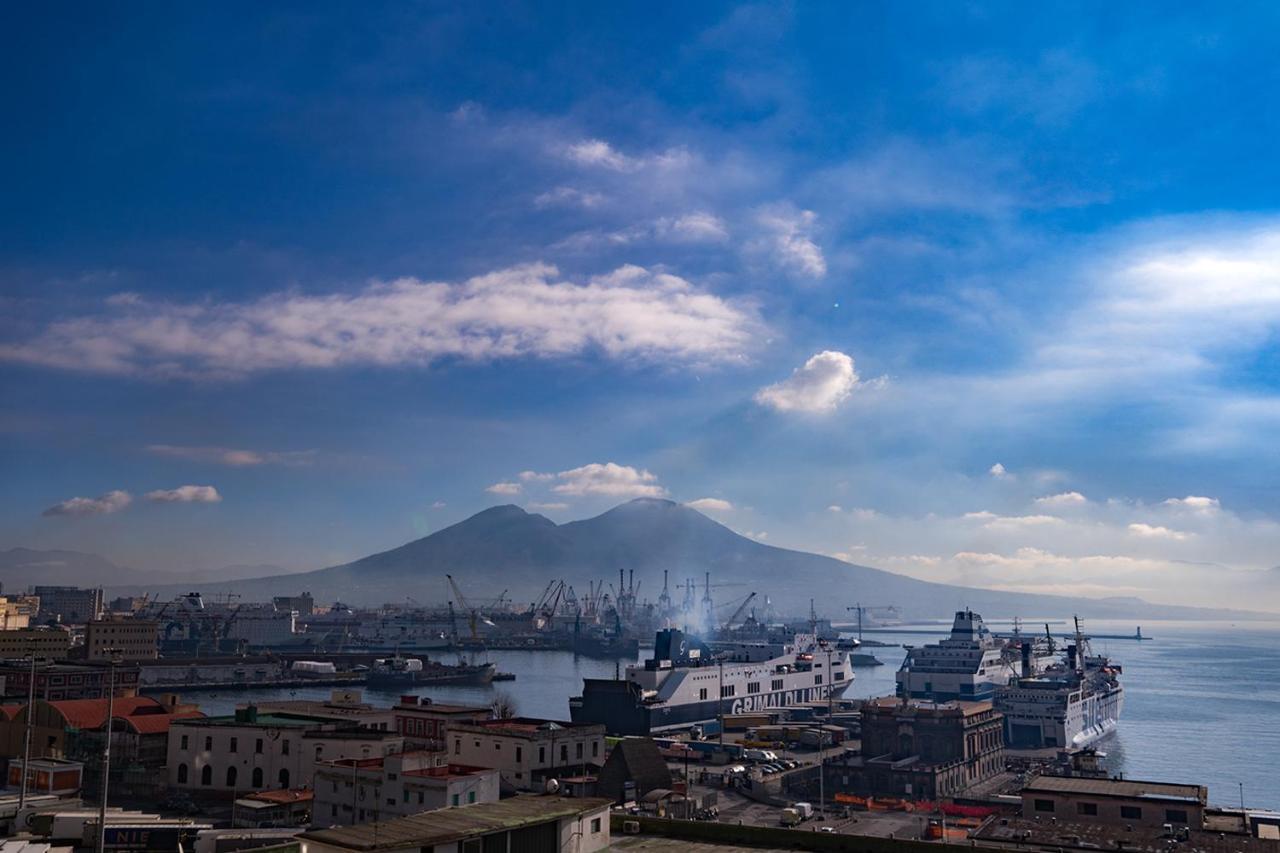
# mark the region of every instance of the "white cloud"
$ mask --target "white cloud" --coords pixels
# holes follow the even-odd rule
[[[848,398],[861,383],[852,358],[844,353],[836,351],[823,351],[811,357],[787,379],[759,390],[754,398],[757,403],[785,412],[827,413],[833,411]]]
[[[492,494],[506,496],[513,496],[522,493],[522,487],[519,483],[513,482],[498,482],[486,487],[485,491]]]
[[[446,508],[447,504],[443,501],[437,500],[432,503],[431,506],[432,509],[441,509]]]
[[[295,451],[260,451],[210,446],[179,446],[160,444],[146,446],[146,451],[159,455],[204,463],[219,464],[234,467],[247,467],[263,465],[304,466],[312,464],[317,454],[315,450]]]
[[[121,490],[112,490],[96,498],[75,497],[61,502],[43,511],[43,516],[80,516],[110,514],[126,509],[132,503],[132,497],[128,492]]]
[[[729,232],[723,220],[713,214],[705,212],[694,212],[671,218],[660,218],[655,224],[655,233],[661,237],[666,237],[674,241],[695,243],[706,242],[723,242],[729,238]]]
[[[961,517],[966,520],[980,521],[984,522],[984,526],[991,529],[1039,527],[1047,525],[1061,524],[1063,520],[1055,516],[1040,514],[1017,516],[1002,516],[986,510],[966,513]]]
[[[1180,541],[1187,539],[1189,534],[1162,526],[1138,522],[1128,524],[1127,530],[1131,533],[1140,537],[1170,539]]]
[[[525,470],[518,473],[518,479],[524,482],[542,482],[554,480],[556,475],[552,473],[542,473],[531,470]]]
[[[600,193],[581,190],[570,186],[559,186],[535,196],[534,205],[539,208],[558,207],[579,207],[590,210],[599,207],[607,199]]]
[[[755,248],[768,254],[777,266],[796,274],[811,278],[823,278],[827,272],[827,264],[821,248],[814,242],[813,235],[817,220],[817,214],[809,210],[796,210],[789,206],[781,205],[766,208],[758,212],[756,220],[764,235],[755,244]]]
[[[617,172],[635,172],[647,168],[665,169],[682,167],[688,165],[692,159],[686,150],[678,148],[674,148],[655,154],[640,156],[630,156],[614,148],[609,142],[599,139],[587,139],[568,145],[564,150],[565,156],[574,163],[581,166],[599,168]]]
[[[706,497],[687,502],[687,506],[701,511],[724,512],[732,511],[735,508],[731,502],[718,498]]]
[[[1220,510],[1220,503],[1218,499],[1202,496],[1189,496],[1182,498],[1171,498],[1164,501],[1165,505],[1175,508],[1189,510],[1201,514],[1210,514]]]
[[[835,513],[841,513],[843,510],[840,505],[832,504],[826,508],[828,512]]]
[[[568,504],[560,502],[535,502],[527,504],[530,509],[544,511],[559,511],[568,509]]]
[[[1087,505],[1088,501],[1084,495],[1076,491],[1067,492],[1036,498],[1034,502],[1038,505],[1060,507]]]
[[[0,359],[96,373],[235,378],[266,370],[422,366],[446,358],[479,361],[521,357],[562,358],[598,352],[606,357],[625,361],[695,363],[740,360],[753,346],[761,326],[755,311],[701,290],[676,276],[629,265],[579,284],[562,280],[554,266],[532,263],[476,277],[457,284],[405,279],[371,284],[356,292],[324,295],[279,292],[248,303],[152,303],[108,307],[103,314],[55,322],[25,343],[0,345]]]
[[[223,499],[215,487],[208,485],[184,485],[173,489],[165,490],[156,490],[148,492],[145,496],[148,501],[163,503],[218,503]]]
[[[559,473],[557,477],[560,481],[551,491],[561,494],[580,496],[587,495],[600,495],[612,497],[664,497],[667,491],[657,483],[657,477],[649,471],[609,462],[605,463],[593,463]]]
[[[997,462],[991,466],[988,470],[989,475],[997,479],[1008,479],[1013,477],[1013,476],[1002,463]]]

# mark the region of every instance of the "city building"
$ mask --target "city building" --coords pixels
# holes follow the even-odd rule
[[[654,740],[650,738],[628,737],[616,743],[598,774],[595,790],[599,796],[608,797],[618,803],[636,801],[655,789],[673,789],[673,778],[667,763]]]
[[[449,760],[468,765],[498,768],[504,782],[516,790],[529,791],[540,790],[545,780],[560,775],[582,775],[599,769],[605,758],[605,726],[598,724],[583,724],[518,717],[470,723],[451,723],[447,730]]]
[[[364,701],[361,690],[333,689],[328,700],[286,700],[262,702],[254,704],[259,714],[282,714],[301,715],[312,719],[352,725],[376,731],[398,731],[393,709],[377,707]]]
[[[101,588],[83,588],[72,586],[35,586],[32,593],[39,598],[38,620],[42,622],[54,621],[69,624],[83,624],[100,617],[103,611],[103,593]]]
[[[108,684],[113,683],[115,696],[131,696],[136,693],[139,683],[139,667],[134,664],[118,664],[113,667],[106,662],[67,663],[67,662],[38,663],[35,674],[35,696],[46,701],[100,698],[106,696]],[[28,698],[31,675],[30,662],[19,660],[0,660],[0,692],[7,700],[25,702]]]
[[[24,629],[30,626],[31,621],[37,617],[39,608],[39,601],[33,597],[12,597],[0,596],[0,631],[6,631]]]
[[[251,607],[245,606],[236,608],[228,615],[223,623],[224,636],[229,640],[241,642],[251,647],[266,647],[288,645],[296,642],[296,610],[278,610],[270,606]]]
[[[1167,824],[1198,829],[1203,828],[1207,793],[1205,786],[1131,780],[1040,776],[1030,781],[1022,791],[1023,818],[1051,819],[1133,826],[1162,827]]]
[[[347,827],[312,830],[299,835],[300,853],[337,853],[375,849],[387,853],[507,853],[564,853],[595,853],[610,846],[609,799],[582,799],[545,796],[520,796],[498,802],[457,809],[443,809],[377,823]]]
[[[937,703],[886,697],[867,701],[862,708],[861,750],[828,764],[828,773],[837,789],[861,795],[882,795],[928,799],[955,795],[1004,772],[1003,717],[989,701],[975,702],[956,701]]]
[[[24,627],[0,630],[0,659],[10,659],[29,658],[34,650],[37,660],[51,661],[64,658],[68,655],[71,645],[71,633],[62,627]]]
[[[407,816],[430,810],[495,802],[499,799],[500,778],[498,770],[446,763],[444,753],[432,750],[417,750],[367,759],[342,759],[317,765],[314,782],[315,804],[311,821],[315,826],[348,825]]]
[[[94,620],[87,623],[85,629],[85,655],[88,660],[139,660],[156,659],[158,655],[158,641],[159,623],[155,621],[116,616]]]
[[[20,754],[9,759],[7,763],[7,787],[16,790],[21,788],[25,766],[29,794],[37,796],[42,795],[52,795],[62,797],[68,797],[79,793],[82,787],[83,765],[78,762],[56,758],[32,758],[28,765]]]
[[[311,786],[316,766],[326,761],[344,758],[373,758],[403,751],[404,738],[393,732],[362,728],[351,722],[300,713],[263,713],[255,706],[238,709],[234,715],[173,721],[168,741],[168,780],[171,787],[199,794],[234,795],[240,792]]]
[[[306,788],[293,788],[262,791],[248,794],[235,800],[233,806],[232,823],[233,827],[248,828],[294,827],[305,826],[310,823],[314,796],[313,791]]]
[[[483,723],[492,717],[492,708],[453,705],[434,702],[429,698],[405,694],[392,709],[396,731],[414,740],[430,744],[440,743],[442,749],[447,727],[454,724]]]

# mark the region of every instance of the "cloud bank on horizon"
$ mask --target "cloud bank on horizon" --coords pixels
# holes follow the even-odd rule
[[[313,568],[392,546],[500,500],[569,520],[633,497],[675,498],[757,538],[947,582],[1256,607],[1255,590],[1276,577],[1280,470],[1280,213],[1266,189],[1280,181],[1280,164],[1264,142],[1280,129],[1275,64],[1254,33],[1275,27],[1275,10],[1166,12],[1144,3],[1100,32],[1090,21],[1111,12],[987,16],[978,8],[856,10],[710,3],[675,22],[620,8],[569,25],[558,10],[496,18],[473,11],[367,10],[312,6],[278,44],[285,13],[264,6],[246,17],[196,8],[133,21],[94,11],[69,22],[34,8],[19,13],[31,40],[4,59],[21,122],[0,144],[23,169],[12,177],[0,269],[0,375],[9,405],[1,419],[0,546],[77,547],[145,568],[263,562]],[[142,73],[135,59],[161,47],[167,89]],[[100,54],[74,54],[77,33],[108,35]]]

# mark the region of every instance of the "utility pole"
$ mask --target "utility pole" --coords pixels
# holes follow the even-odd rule
[[[96,853],[105,853],[105,825],[108,800],[112,723],[114,708],[115,671],[120,650],[116,648],[108,648],[103,651],[109,658],[109,673],[107,697],[106,729],[104,743],[102,766],[101,795],[99,807],[97,840]]]
[[[18,806],[19,812],[25,805],[28,789],[28,783],[30,771],[29,766],[31,755],[36,674],[36,647],[34,643],[30,648],[31,662],[29,677],[28,703],[26,713],[26,723],[24,735],[24,751],[23,768]]]
[[[724,713],[723,704],[724,700],[723,679],[724,652],[717,656],[718,672],[718,680],[719,696],[717,705],[718,707],[718,744],[719,750],[723,755],[724,747]]]

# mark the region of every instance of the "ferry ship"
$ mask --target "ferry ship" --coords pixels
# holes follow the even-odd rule
[[[996,692],[996,706],[1005,716],[1006,743],[1013,748],[1039,748],[1052,747],[1081,748],[1093,743],[1116,728],[1123,705],[1123,688],[1118,679],[1123,668],[1105,655],[1091,655],[1088,639],[1081,633],[1077,619],[1075,641],[1066,646],[1064,659],[1045,668],[1037,674],[1027,671]]]
[[[611,734],[640,735],[713,721],[723,714],[739,714],[821,700],[840,694],[854,680],[848,653],[817,640],[813,634],[795,634],[790,642],[725,641],[707,644],[674,628],[657,632],[653,657],[640,665],[629,665],[622,680],[584,679],[583,695],[570,698],[570,712],[573,722],[604,724]]]
[[[1021,639],[1016,637],[1008,640],[997,637],[988,629],[980,615],[967,609],[955,613],[950,636],[937,643],[907,648],[907,655],[896,676],[899,696],[936,702],[993,700],[998,689],[1020,675]],[[1040,639],[1032,643],[1032,672],[1038,671],[1050,662],[1052,653]]]

